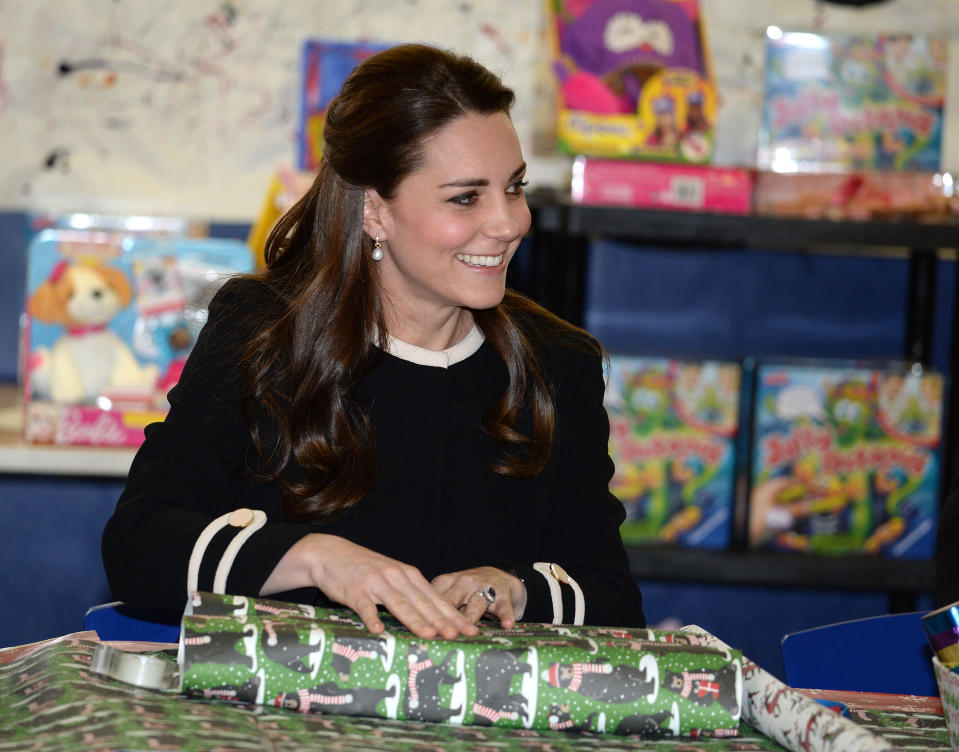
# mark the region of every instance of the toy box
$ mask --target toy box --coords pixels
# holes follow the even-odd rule
[[[946,37],[897,34],[877,36],[812,34],[781,31],[772,27],[767,31],[765,85],[759,146],[759,167],[779,172],[836,171],[869,169],[938,172],[940,165],[947,48]]]
[[[740,367],[736,364],[713,362],[695,363],[656,358],[613,356],[605,400],[611,428],[609,450],[616,467],[610,488],[626,507],[627,517],[621,528],[622,539],[629,544],[672,544],[686,547],[723,548],[729,544],[734,496],[735,442],[739,421]]]
[[[749,541],[755,547],[825,554],[869,554],[900,558],[924,558],[932,555],[937,520],[943,380],[937,373],[877,368],[765,363],[757,367],[753,419],[752,477],[749,506]]]
[[[882,171],[866,171],[847,173],[807,173],[783,174],[762,171],[756,177],[755,206],[757,214],[811,219],[946,222],[959,220],[959,197],[956,193],[953,176],[947,173],[929,173]]]
[[[554,71],[557,81],[557,138],[559,147],[568,153],[602,157],[645,159],[707,164],[712,155],[716,105],[716,96],[696,0],[552,0]]]
[[[253,253],[257,266],[264,266],[266,244],[270,233],[277,221],[310,189],[316,173],[297,170],[283,165],[276,170],[270,180],[269,186],[259,214],[252,225],[246,242]]]
[[[571,186],[572,200],[577,203],[615,205],[642,208],[663,208],[707,211],[731,214],[747,214],[752,210],[752,173],[746,169],[596,159],[579,156],[574,160]]]
[[[162,418],[167,409],[166,392],[174,385],[204,321],[209,300],[227,274],[252,270],[250,249],[238,241],[176,237],[150,237],[103,231],[43,230],[31,240],[27,258],[27,311],[23,318],[21,370],[25,395],[24,437],[30,442],[83,445],[135,446],[142,442],[144,425]]]
[[[387,48],[391,45],[362,42],[340,42],[324,40],[307,40],[303,47],[300,119],[298,131],[298,167],[302,170],[312,171],[318,168],[322,152],[323,130],[326,109],[345,79],[358,63],[375,53]]]
[[[47,229],[64,229],[124,233],[145,236],[167,237],[174,236],[205,237],[209,235],[209,222],[195,218],[178,216],[114,214],[79,212],[64,212],[48,210],[36,210],[28,214],[28,227],[31,240],[34,234]]]

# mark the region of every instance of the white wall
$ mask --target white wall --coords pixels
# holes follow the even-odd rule
[[[514,116],[529,161],[533,184],[562,184],[569,161],[549,153],[553,88],[549,70],[546,3],[541,0],[170,0],[0,0],[0,207],[174,213],[247,221],[256,215],[275,166],[295,161],[300,45],[308,37],[431,42],[469,53],[500,73],[520,96]],[[716,163],[754,163],[762,64],[762,30],[770,23],[789,29],[944,31],[959,37],[959,0],[891,0],[867,10],[837,8],[812,0],[701,0],[721,96]],[[947,113],[943,167],[959,170],[959,106]],[[959,75],[950,75],[951,101],[959,103]],[[959,45],[952,43],[951,72],[959,71]],[[72,72],[59,73],[64,63]]]

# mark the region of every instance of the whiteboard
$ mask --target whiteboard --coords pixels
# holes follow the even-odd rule
[[[514,120],[524,145],[531,142],[532,81],[540,61],[542,8],[538,2],[411,0],[0,0],[0,203],[1,207],[187,215],[247,221],[256,216],[276,167],[295,163],[302,45],[307,38],[432,43],[470,54],[498,73],[518,92]]]
[[[568,159],[552,153],[553,84],[549,57],[547,0],[108,0],[0,0],[0,208],[173,214],[250,222],[258,213],[276,168],[295,163],[301,48],[307,38],[390,43],[412,41],[432,43],[470,54],[501,75],[519,97],[513,115],[534,184],[569,185]],[[959,0],[896,0],[861,9],[805,0],[700,0],[720,93],[714,162],[721,165],[754,165],[762,95],[763,31],[767,24],[835,32],[904,30],[952,34],[942,168],[959,171]]]

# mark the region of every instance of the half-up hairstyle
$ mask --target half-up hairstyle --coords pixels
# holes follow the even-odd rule
[[[374,363],[377,345],[385,347],[386,329],[369,237],[362,230],[365,189],[374,188],[384,200],[393,198],[400,182],[422,164],[424,139],[465,114],[509,113],[515,95],[493,74],[470,58],[424,45],[401,45],[373,55],[355,68],[327,109],[324,127],[322,160],[312,188],[281,218],[266,240],[266,268],[256,275],[280,300],[279,313],[261,324],[248,343],[243,361],[248,406],[263,406],[259,411],[248,410],[251,433],[267,472],[284,486],[283,510],[292,519],[312,519],[339,512],[358,502],[371,490],[375,477],[375,451],[372,427],[358,400],[359,385]],[[503,448],[503,455],[492,471],[526,478],[540,472],[549,458],[555,423],[553,404],[530,341],[545,326],[556,331],[573,328],[526,299],[507,290],[503,303],[491,309],[473,311],[476,323],[507,365],[510,385],[486,418],[485,429]],[[515,426],[523,406],[530,406],[533,436],[520,435]],[[276,429],[262,429],[262,408],[266,409]],[[539,330],[521,322],[536,319]],[[301,473],[286,472],[299,464]]]

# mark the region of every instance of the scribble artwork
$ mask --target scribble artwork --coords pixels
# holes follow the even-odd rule
[[[276,167],[295,162],[302,51],[306,39],[383,42],[415,41],[443,45],[472,55],[498,73],[522,95],[513,116],[522,141],[531,140],[532,82],[538,53],[540,9],[533,2],[527,9],[507,0],[405,0],[385,5],[366,0],[200,0],[188,3],[141,3],[130,0],[38,0],[28,3],[0,0],[0,132],[4,145],[4,169],[0,177],[0,205],[17,208],[51,207],[118,212],[177,213],[243,220],[254,216]]]

